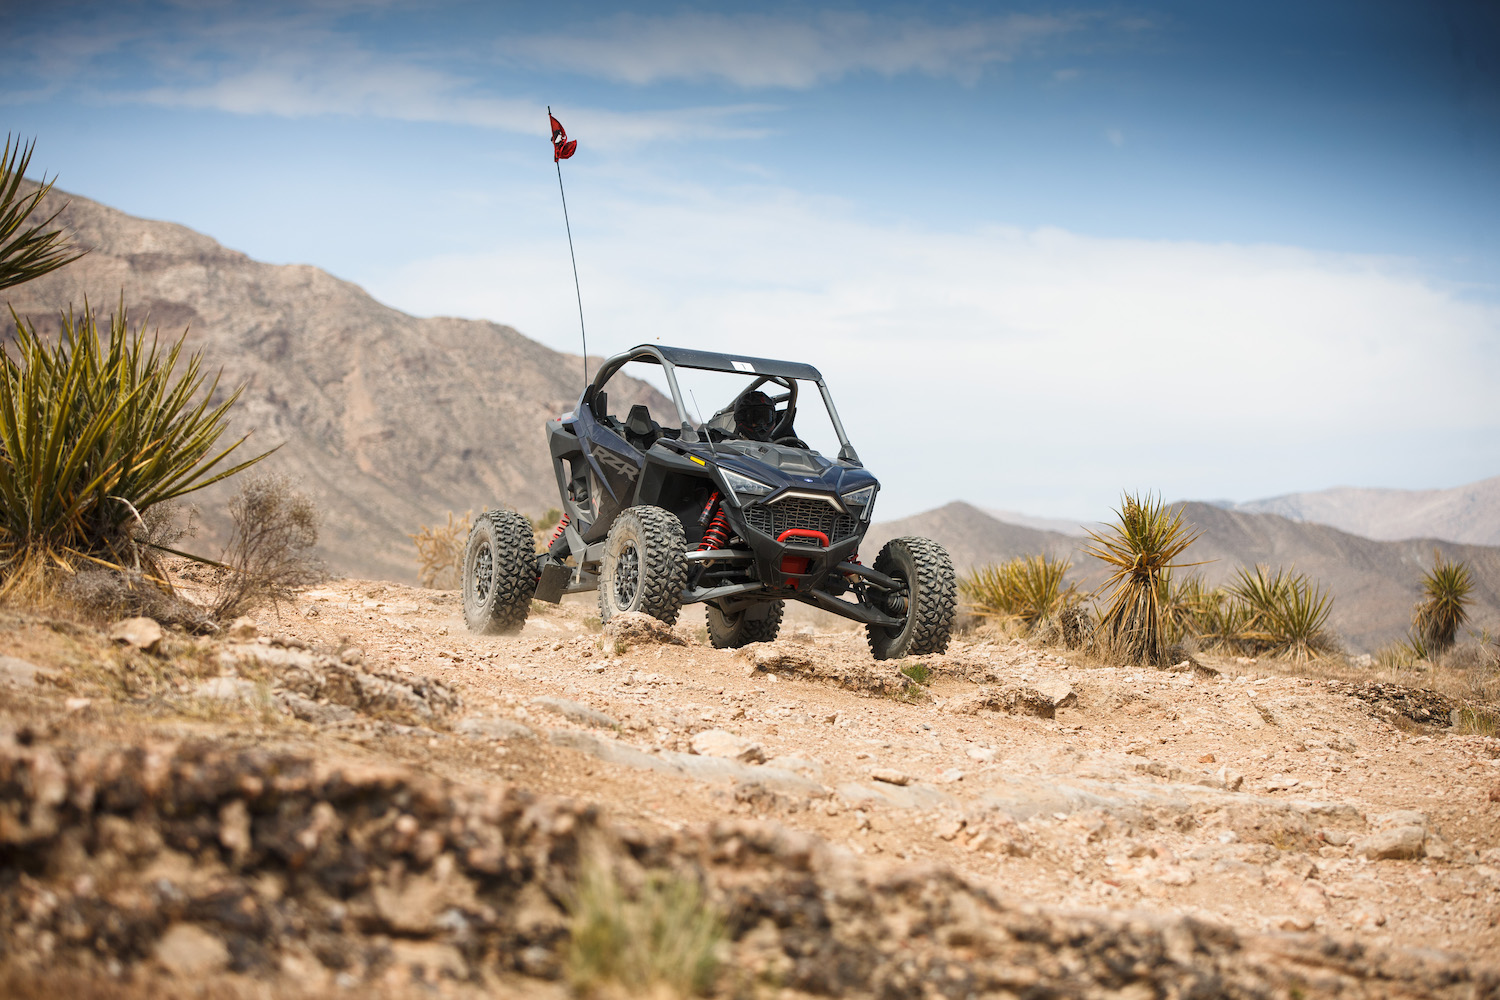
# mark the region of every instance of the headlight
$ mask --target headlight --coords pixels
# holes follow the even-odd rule
[[[729,488],[738,495],[755,496],[765,495],[771,492],[773,487],[743,475],[719,467],[718,471]]]
[[[869,514],[877,488],[874,484],[852,491],[841,496],[844,505],[853,512],[868,520]]]

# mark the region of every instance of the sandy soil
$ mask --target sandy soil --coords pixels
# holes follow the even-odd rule
[[[1318,680],[1261,673],[1255,663],[1204,661],[1208,669],[1173,672],[1083,664],[1064,652],[974,632],[956,639],[946,654],[898,664],[873,661],[860,634],[791,624],[778,642],[738,651],[714,650],[686,623],[669,637],[603,631],[588,604],[540,605],[517,636],[476,636],[465,631],[457,594],[341,580],[307,592],[237,641],[166,640],[195,670],[152,677],[147,655],[127,650],[96,676],[78,665],[96,654],[99,639],[20,619],[6,630],[11,654],[71,677],[6,704],[8,726],[45,715],[50,731],[111,739],[198,735],[406,765],[467,785],[512,784],[599,805],[611,820],[671,832],[735,816],[773,821],[873,863],[943,865],[1004,898],[1060,909],[1192,916],[1242,932],[1320,936],[1349,944],[1443,952],[1456,961],[1490,964],[1500,954],[1500,741],[1382,720],[1369,704]],[[434,678],[453,696],[433,718],[395,722],[378,712],[301,712],[311,723],[267,706],[263,670],[306,647],[392,678]],[[262,678],[259,703],[238,703],[216,676]]]

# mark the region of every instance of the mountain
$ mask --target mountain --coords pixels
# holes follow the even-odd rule
[[[1299,493],[1230,505],[1229,509],[1243,512],[1276,514],[1294,520],[1329,525],[1351,533],[1382,540],[1434,538],[1479,545],[1500,545],[1500,476],[1449,489],[1421,490],[1376,489],[1342,487],[1314,492]]]
[[[1215,585],[1227,581],[1237,568],[1261,564],[1296,568],[1328,588],[1335,597],[1330,622],[1354,650],[1370,651],[1405,634],[1412,608],[1421,596],[1420,577],[1432,564],[1434,550],[1469,564],[1475,581],[1473,623],[1500,633],[1500,547],[1465,545],[1434,539],[1380,541],[1353,535],[1328,526],[1296,521],[1276,515],[1227,510],[1207,503],[1180,504],[1187,521],[1202,533],[1184,558],[1206,563],[1194,569]],[[931,537],[946,546],[960,572],[1020,555],[1043,552],[1071,558],[1075,566],[1069,577],[1085,587],[1098,587],[1106,576],[1102,563],[1085,552],[1086,539],[1004,523],[973,505],[956,502],[928,512],[872,526],[862,554],[872,560],[886,539],[906,535]]]
[[[1038,516],[1015,511],[990,508],[983,508],[984,512],[997,520],[1014,525],[1076,537],[1085,537],[1092,522],[1087,525],[1079,520]]]
[[[262,467],[294,475],[324,513],[322,553],[336,572],[415,582],[415,551],[406,535],[447,515],[502,503],[535,516],[559,504],[543,434],[544,421],[573,406],[581,387],[581,358],[552,351],[504,325],[476,320],[412,317],[379,303],[358,287],[311,266],[263,264],[180,225],[139,219],[76,195],[53,191],[41,213],[68,202],[58,221],[92,252],[57,272],[3,292],[17,313],[44,329],[56,330],[59,311],[89,305],[106,314],[123,299],[131,318],[173,340],[187,328],[189,348],[203,350],[208,371],[223,367],[222,387],[248,383],[231,421],[234,434],[253,432],[246,449],[282,446]],[[191,547],[215,557],[225,530],[224,501],[235,487],[228,481],[189,498],[201,507],[208,534]],[[639,384],[634,389],[656,407],[665,400]],[[7,315],[0,339],[14,332]]]

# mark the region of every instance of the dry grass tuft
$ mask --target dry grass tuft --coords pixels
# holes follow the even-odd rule
[[[978,617],[998,622],[1017,622],[1029,629],[1047,618],[1055,618],[1082,601],[1083,597],[1073,585],[1063,586],[1064,579],[1071,566],[1071,561],[1042,554],[1021,556],[1004,563],[983,566],[961,577],[958,584],[960,594],[966,602],[968,611]]]
[[[462,582],[462,557],[475,513],[470,509],[459,515],[449,510],[445,524],[431,526],[421,525],[417,533],[409,535],[417,549],[419,585],[425,588],[444,590],[458,589]]]
[[[719,950],[725,936],[723,918],[707,898],[701,885],[695,880],[667,872],[649,872],[641,886],[630,893],[606,861],[598,856],[584,862],[570,905],[571,938],[566,965],[568,978],[577,991],[587,996],[614,987],[633,995],[662,991],[680,997],[706,994],[713,985],[720,965]]]
[[[209,612],[220,621],[228,621],[260,605],[289,600],[297,590],[326,578],[326,570],[312,554],[318,538],[318,513],[311,499],[296,489],[292,480],[283,475],[261,474],[247,481],[229,505],[235,532],[224,556]]]

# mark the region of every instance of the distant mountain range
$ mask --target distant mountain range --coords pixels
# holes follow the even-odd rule
[[[139,219],[79,196],[53,190],[40,212],[68,203],[58,221],[92,252],[57,272],[1,292],[19,314],[43,329],[57,329],[59,311],[89,304],[106,316],[123,298],[134,325],[146,320],[168,340],[189,329],[188,345],[203,350],[208,371],[223,367],[222,389],[249,382],[231,422],[235,434],[254,431],[246,450],[283,446],[263,467],[295,475],[325,514],[322,550],[333,569],[351,575],[416,582],[415,553],[407,534],[456,512],[504,503],[534,516],[559,505],[544,437],[544,421],[573,406],[580,390],[581,358],[550,350],[506,326],[484,321],[413,317],[381,304],[358,287],[312,266],[263,264],[180,225]],[[214,557],[225,531],[224,501],[232,480],[191,497],[202,509],[206,536],[189,547]],[[13,328],[8,313],[0,312],[0,340]],[[661,399],[650,387],[636,387],[648,398]]]
[[[1277,515],[1226,510],[1208,503],[1182,503],[1185,519],[1202,533],[1184,558],[1207,563],[1194,569],[1212,584],[1222,583],[1238,568],[1263,564],[1297,568],[1330,589],[1335,599],[1331,622],[1354,650],[1370,651],[1406,633],[1412,608],[1421,595],[1420,576],[1432,563],[1434,551],[1469,563],[1475,580],[1474,622],[1500,633],[1500,547],[1464,545],[1437,539],[1379,541],[1350,534],[1328,526],[1295,521]],[[872,556],[884,541],[901,535],[923,535],[944,543],[961,571],[1023,555],[1044,552],[1073,559],[1073,578],[1086,587],[1097,587],[1106,578],[1102,563],[1085,552],[1088,539],[1004,522],[968,503],[956,502],[918,515],[873,525],[863,550]]]
[[[1373,539],[1388,540],[1419,538],[1435,538],[1480,545],[1500,545],[1500,476],[1449,489],[1409,490],[1341,487],[1314,492],[1298,493],[1243,503],[1226,503],[1220,505],[1239,512],[1276,514],[1297,521],[1324,524]]]

